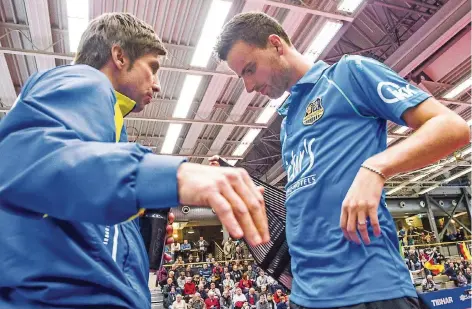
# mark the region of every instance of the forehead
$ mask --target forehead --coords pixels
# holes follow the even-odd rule
[[[228,66],[240,76],[243,68],[248,62],[254,58],[254,53],[259,49],[240,40],[235,43],[229,51],[227,56],[227,60]]]

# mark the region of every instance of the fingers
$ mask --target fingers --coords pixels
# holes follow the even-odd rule
[[[350,240],[356,243],[356,244],[360,244],[361,243],[359,238],[357,234],[357,215],[355,207],[349,206],[347,208],[348,216],[347,221],[347,225],[346,229]]]
[[[231,176],[230,175],[233,186],[226,184],[220,188],[224,197],[231,204],[234,215],[243,231],[244,236],[252,246],[259,245],[263,240],[258,227],[261,223],[257,223],[257,217],[260,217],[260,210],[261,208],[258,200],[252,193],[250,188],[243,182],[241,178],[237,179],[235,178],[239,176],[235,174]]]
[[[366,215],[364,211],[362,209],[361,211],[357,213],[357,228],[364,244],[369,245],[370,243],[370,239],[368,235],[367,224],[366,219]]]
[[[208,201],[210,205],[214,210],[221,222],[226,228],[231,236],[238,239],[243,237],[243,231],[240,226],[234,214],[231,206],[225,198],[221,194],[215,193],[211,194]]]
[[[168,217],[168,223],[171,224],[173,223],[175,219],[175,215],[171,212],[169,212]]]
[[[368,214],[370,221],[370,225],[372,226],[373,230],[375,236],[378,237],[381,235],[381,230],[378,218],[377,207],[370,207],[368,210]]]
[[[341,228],[345,238],[350,241],[351,240],[347,231],[347,229],[348,215],[347,210],[343,203],[340,220],[340,226]]]

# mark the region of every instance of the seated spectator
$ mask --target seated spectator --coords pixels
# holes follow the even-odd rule
[[[194,282],[193,282],[191,277],[187,277],[189,278],[186,278],[186,282],[184,285],[184,295],[187,296],[192,297],[196,292],[196,286]]]
[[[222,283],[223,289],[229,288],[231,291],[234,288],[235,284],[234,282],[231,278],[230,273],[225,273],[225,278]]]
[[[200,257],[198,256],[196,256],[195,259],[194,263],[198,263],[196,264],[195,264],[193,268],[199,269],[203,268],[203,264],[199,264],[201,263]]]
[[[172,305],[176,299],[176,295],[177,295],[175,288],[175,286],[171,286],[170,290],[168,292],[164,293],[163,294],[163,304],[165,309],[173,308],[172,307]]]
[[[468,283],[470,284],[471,282],[471,271],[470,267],[469,267],[465,269],[464,276],[465,276]]]
[[[234,257],[236,260],[240,260],[244,259],[244,254],[241,247],[239,246],[237,246],[235,250]]]
[[[168,278],[167,280],[167,284],[165,284],[162,288],[163,297],[165,298],[169,292],[170,292],[172,287],[176,288],[175,284],[173,282],[172,278]]]
[[[190,265],[187,265],[186,269],[184,273],[185,277],[192,277],[193,279],[194,275],[194,272],[191,267]]]
[[[251,309],[251,307],[247,301],[243,303],[242,309]]]
[[[201,298],[205,300],[207,298],[208,298],[207,292],[203,284],[199,284],[198,286],[197,293],[199,293]]]
[[[168,275],[167,271],[165,267],[161,266],[156,272],[156,287],[160,286],[161,288],[165,285],[167,281]]]
[[[266,297],[269,293],[267,289],[267,287],[268,286],[264,285],[260,287],[260,290],[259,295],[266,295]]]
[[[205,278],[206,282],[210,282],[211,280],[211,276],[212,274],[211,269],[208,268],[208,264],[203,264],[203,268],[201,269],[200,270],[200,276]]]
[[[285,296],[281,296],[279,299],[279,302],[277,304],[277,309],[287,309],[288,307]]]
[[[172,309],[186,309],[187,307],[187,305],[185,301],[182,297],[182,295],[178,294],[176,296],[176,300],[174,301],[172,305]]]
[[[195,309],[205,309],[206,307],[204,300],[202,299],[200,294],[199,293],[195,293],[193,297],[190,300],[188,304],[188,308]]]
[[[240,288],[236,288],[235,294],[233,296],[233,305],[235,309],[241,309],[246,301],[247,301],[243,293],[242,295],[242,291]]]
[[[277,292],[273,294],[273,298],[276,304],[280,303],[282,301],[282,297],[284,297],[285,296],[282,291],[283,290],[279,289],[275,291]],[[285,298],[284,299],[285,301]]]
[[[458,275],[457,276],[457,286],[461,287],[467,285],[467,280],[462,271],[459,271]]]
[[[247,273],[249,279],[253,284],[254,285],[255,285],[257,276],[257,274],[253,269],[251,265],[247,265],[247,269],[246,273]],[[247,262],[246,260],[245,262]]]
[[[449,262],[448,268],[446,265],[446,270],[445,268],[444,274],[448,276],[450,281],[451,280],[454,281],[454,282],[457,287],[458,283],[457,278],[457,274],[455,270],[454,271],[454,266],[453,262]]]
[[[221,291],[217,288],[215,283],[213,281],[211,284],[210,282],[210,286],[209,293],[210,291],[214,293],[218,298],[221,297]]]
[[[223,292],[221,297],[220,298],[220,309],[232,309],[232,298],[228,289],[225,289]]]
[[[265,274],[263,270],[261,270],[259,271],[259,275],[256,279],[256,284],[260,292],[260,288],[263,286],[266,286],[267,288],[268,282],[268,278]]]
[[[240,269],[239,271],[239,266],[233,266],[233,271],[231,273],[232,277],[235,282],[239,282],[240,281],[242,277],[242,273]]]
[[[238,287],[241,288],[242,292],[245,294],[247,294],[252,286],[252,282],[248,279],[248,277],[247,273],[244,273],[241,280],[239,282]]]
[[[194,263],[194,259],[193,255],[190,254],[188,257],[188,264],[190,264]],[[190,266],[193,267],[193,266],[194,265]]]
[[[423,292],[437,291],[436,285],[433,279],[432,275],[429,275],[423,280],[422,284],[422,288]]]
[[[269,303],[270,307],[270,309],[275,309],[277,308],[277,304],[275,302],[273,298],[273,295],[271,294],[267,294],[267,302]]]
[[[208,298],[205,299],[205,304],[207,309],[220,309],[220,303],[218,297],[211,291],[209,291],[208,294]]]
[[[256,308],[256,305],[258,301],[258,297],[255,292],[255,290],[254,288],[250,288],[248,293],[246,295],[247,302],[248,302],[251,308]]]
[[[187,280],[187,277],[185,276],[185,272],[181,272],[179,277],[177,279],[177,284],[179,288],[183,291],[184,290],[184,286]]]
[[[269,303],[265,294],[260,294],[258,302],[256,304],[256,309],[271,309],[271,307]]]

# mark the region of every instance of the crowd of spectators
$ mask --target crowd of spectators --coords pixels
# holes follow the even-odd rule
[[[229,260],[220,263],[210,256],[204,263],[195,264],[196,260],[191,263],[179,255],[176,260],[168,269],[161,268],[157,274],[158,284],[162,289],[164,308],[181,309],[179,308],[236,309],[284,309],[288,308],[289,297],[286,290],[275,280],[266,274],[251,261]]]

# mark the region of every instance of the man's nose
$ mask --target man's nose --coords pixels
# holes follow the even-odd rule
[[[247,92],[250,93],[254,91],[254,83],[248,79],[244,79],[244,81],[245,87]]]
[[[154,78],[154,81],[152,87],[153,92],[159,93],[161,91],[161,87],[160,82],[157,76],[157,74]]]

